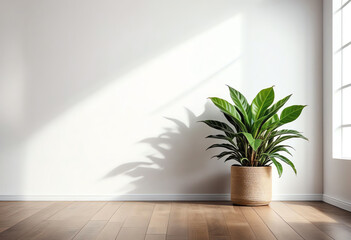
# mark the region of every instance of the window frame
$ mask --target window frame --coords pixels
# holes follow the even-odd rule
[[[351,89],[351,83],[343,84],[344,64],[343,59],[343,55],[346,48],[349,52],[351,48],[351,38],[348,42],[344,42],[343,35],[343,28],[345,23],[343,21],[343,16],[345,7],[351,8],[351,0],[333,0],[333,20],[332,18],[333,25],[332,40],[333,38],[333,80],[333,110],[332,114],[333,120],[333,136],[332,140],[333,144],[332,154],[334,159],[351,160],[351,155],[346,157],[344,147],[344,139],[343,134],[346,128],[351,128],[351,123],[344,123],[343,113],[344,105],[343,98],[345,89]],[[350,25],[351,29],[351,23],[347,23]]]

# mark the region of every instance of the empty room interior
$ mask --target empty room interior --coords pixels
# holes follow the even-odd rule
[[[194,240],[232,240],[260,239],[351,240],[351,0],[56,0],[0,0],[0,240]]]

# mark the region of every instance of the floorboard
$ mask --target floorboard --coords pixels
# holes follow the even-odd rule
[[[241,210],[242,207],[229,205],[223,205],[225,206],[221,206],[222,211],[225,218],[225,221],[229,231],[231,238],[231,239],[246,240],[251,240],[256,238],[254,233],[251,228],[247,220],[243,214]]]
[[[255,236],[257,239],[266,240],[275,240],[276,238],[261,218],[257,214],[255,210],[253,208],[249,207],[242,207],[240,208],[247,221],[251,227],[252,231],[254,232]]]
[[[301,236],[305,239],[318,240],[332,240],[332,238],[327,235],[327,234],[323,232],[313,224],[305,218],[291,209],[283,203],[279,202],[271,202],[270,207],[278,214],[279,214],[282,219],[286,222]]]
[[[167,239],[175,239],[179,238],[180,239],[188,236],[188,204],[186,203],[173,202],[171,208],[168,225],[167,232]]]
[[[80,231],[74,238],[74,240],[95,240],[98,236],[99,234],[107,223],[107,221],[103,221],[93,220],[94,221],[89,221]]]
[[[230,236],[230,234],[226,223],[226,219],[221,209],[221,205],[213,204],[214,203],[210,203],[208,204],[204,204],[200,206],[202,207],[206,220],[209,234],[212,240],[215,237],[219,237]]]
[[[37,212],[9,228],[5,231],[0,234],[0,238],[4,239],[13,240],[18,239],[25,234],[29,232],[34,228],[44,221],[46,220],[59,211],[71,204],[70,202],[56,202]]]
[[[96,239],[99,240],[115,240],[121,228],[122,224],[118,222],[108,222],[105,226],[101,231],[97,237]]]
[[[286,203],[287,206],[305,218],[312,223],[322,231],[332,238],[335,239],[351,239],[351,228],[331,215],[327,212],[322,211],[315,207],[313,203],[305,204],[298,202],[293,202],[291,203]],[[343,210],[346,217],[349,213],[349,212]],[[329,204],[324,204],[327,205]]]
[[[207,225],[206,218],[203,211],[202,210],[201,205],[197,204],[189,204],[188,211],[188,236],[189,240],[208,240],[210,239]]]
[[[100,220],[109,221],[110,219],[113,215],[120,207],[122,204],[122,202],[110,202],[105,205],[95,214],[91,220]]]
[[[157,203],[154,208],[154,210],[151,217],[150,222],[148,226],[147,233],[148,234],[150,239],[155,235],[165,235],[167,234],[167,230],[170,212],[171,210],[171,203],[166,202],[164,203]]]
[[[303,239],[298,233],[294,231],[295,230],[277,214],[273,209],[268,206],[263,206],[259,207],[254,207],[254,209],[273,233],[277,239],[288,240],[299,240]]]
[[[0,202],[0,240],[77,240],[81,239],[88,240],[92,239],[105,240],[194,240],[233,240],[238,239],[243,240],[248,239],[271,240],[308,239],[312,240],[351,239],[351,213],[322,202],[273,202],[268,206],[254,207],[234,206],[229,202],[114,202]]]

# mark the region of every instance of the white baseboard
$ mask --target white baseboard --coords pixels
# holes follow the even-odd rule
[[[0,201],[230,201],[230,194],[126,194],[124,195],[0,195]],[[322,194],[277,194],[272,196],[273,201],[322,201]]]
[[[124,194],[122,195],[0,195],[0,201],[225,201],[230,200],[230,194]]]
[[[328,195],[324,194],[323,197],[323,201],[327,203],[343,209],[351,212],[351,202],[349,202],[332,197]]]
[[[274,201],[322,201],[323,199],[323,194],[273,194],[272,199]]]

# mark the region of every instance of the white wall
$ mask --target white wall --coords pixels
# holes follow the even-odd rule
[[[323,37],[324,44],[323,45],[324,52],[323,71],[323,117],[324,122],[323,126],[324,136],[324,142],[323,146],[324,152],[324,187],[324,200],[330,203],[351,211],[351,192],[350,188],[351,178],[351,161],[349,160],[334,159],[332,152],[332,136],[333,130],[332,119],[333,113],[332,104],[333,98],[332,93],[333,89],[332,78],[332,57],[333,53],[332,46],[332,0],[324,0],[323,13],[324,14],[323,19],[324,26]]]
[[[293,92],[290,104],[308,104],[301,118],[288,126],[304,132],[310,141],[290,141],[296,149],[293,159],[298,170],[297,177],[286,165],[284,175],[279,180],[274,170],[274,194],[276,198],[314,198],[322,193],[322,2],[318,0],[253,0],[249,1],[229,0],[214,1],[194,0],[167,1],[155,0],[146,1],[138,0],[21,1],[3,0],[0,4],[0,122],[0,193],[2,199],[18,198],[21,194],[33,199],[54,199],[60,196],[94,196],[98,199],[129,194],[158,194],[159,199],[169,194],[180,194],[184,198],[189,194],[203,194],[196,197],[229,193],[230,165],[209,158],[218,151],[204,151],[212,142],[204,137],[215,132],[197,121],[211,118],[222,119],[221,114],[206,100],[208,96],[229,97],[225,84],[229,84],[247,94],[250,101],[260,89],[275,85],[277,100]]]

